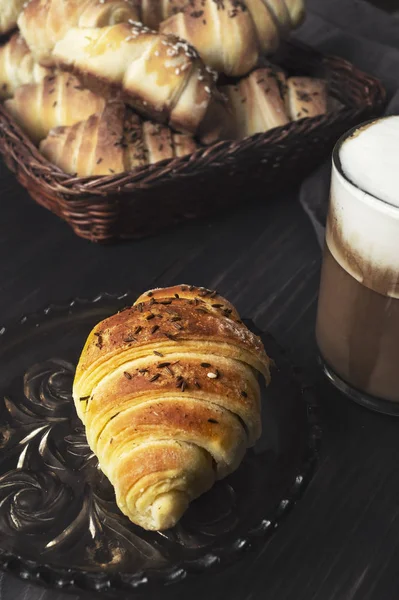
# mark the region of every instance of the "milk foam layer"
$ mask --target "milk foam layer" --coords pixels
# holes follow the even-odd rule
[[[340,150],[340,158],[343,170],[347,178],[364,191],[380,199],[399,207],[399,116],[393,116],[376,122],[357,131],[355,135],[344,142]]]
[[[399,299],[399,117],[391,117],[367,126],[343,142],[339,153],[343,174],[337,165],[333,163],[330,208],[327,226],[326,241],[333,256],[346,271],[366,286],[380,293]],[[382,156],[388,152],[397,157],[396,165],[390,157],[384,161]],[[387,133],[390,122],[394,123],[392,133]],[[386,195],[383,201],[374,196],[381,198],[380,187]],[[396,136],[396,150],[391,146]],[[396,196],[393,188],[396,180]],[[371,193],[363,191],[366,186]],[[386,184],[381,183],[384,175]],[[377,134],[372,134],[374,127]]]

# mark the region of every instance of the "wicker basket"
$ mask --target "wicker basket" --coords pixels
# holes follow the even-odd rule
[[[221,142],[199,150],[191,156],[167,160],[126,173],[109,176],[78,178],[65,174],[45,159],[0,105],[0,150],[6,163],[34,199],[69,223],[77,235],[99,242],[151,234],[162,228],[184,220],[200,217],[239,204],[243,198],[258,195],[264,200],[269,192],[287,182],[294,183],[302,178],[330,153],[335,142],[341,134],[356,124],[381,113],[385,102],[385,92],[380,83],[340,58],[325,57],[301,44],[290,42],[281,50],[276,61],[290,72],[325,77],[329,83],[331,92],[346,108],[324,116],[302,120],[235,142]]]

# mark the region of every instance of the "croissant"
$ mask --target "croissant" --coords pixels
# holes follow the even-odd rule
[[[314,117],[326,113],[328,108],[328,97],[327,84],[325,80],[307,77],[290,77],[287,82],[287,88],[286,101],[288,114],[292,120],[298,120],[307,117]]]
[[[302,22],[306,14],[304,0],[284,0],[289,12],[291,22],[293,27],[299,26]],[[280,1],[278,0],[268,0],[277,3]]]
[[[191,0],[184,10],[165,20],[160,26],[161,32],[179,36],[195,46],[205,63],[217,71],[230,76],[243,76],[255,67],[261,54],[271,54],[277,49],[282,34],[297,24],[299,18],[297,5],[304,3],[297,0],[290,7],[292,14],[283,0],[226,0],[219,2],[212,0]]]
[[[216,90],[211,73],[207,71],[193,48],[171,36],[160,35],[139,24],[134,25],[120,24],[115,26],[100,28],[77,28],[69,30],[65,37],[55,46],[53,55],[61,66],[77,74],[87,88],[100,89],[105,94],[118,90],[123,92],[123,99],[140,113],[153,120],[168,123],[171,127],[186,133],[195,133],[207,110]]]
[[[160,25],[161,32],[178,36],[186,40],[196,48],[205,63],[217,71],[232,76],[244,75],[254,67],[258,60],[261,50],[260,39],[264,50],[274,51],[278,44],[279,35],[277,27],[269,10],[262,0],[251,0],[245,4],[236,0],[226,0],[222,2],[214,2],[214,0],[193,0],[184,11],[172,16]],[[256,23],[253,19],[251,10],[258,10]]]
[[[52,66],[54,62],[52,52],[56,42],[62,39],[69,30],[74,27],[102,27],[132,20],[136,21],[139,17],[139,12],[134,0],[30,0],[26,5],[18,20],[19,28],[34,56],[36,61],[45,66]]]
[[[101,113],[93,115],[86,120],[69,127],[58,127],[51,131],[46,139],[41,142],[40,151],[51,162],[66,172],[80,176],[107,175],[128,171],[136,167],[192,153],[198,148],[193,138],[183,134],[177,134],[167,127],[162,125],[144,121],[118,101],[107,105]]]
[[[104,99],[83,88],[78,79],[67,73],[58,73],[44,78],[40,83],[24,85],[16,89],[14,97],[5,101],[5,107],[31,139],[36,143],[46,137],[51,129],[60,125],[71,125],[82,119],[86,119],[92,114],[103,110],[105,103]]]
[[[139,13],[137,20],[141,22],[145,25],[153,29],[158,29],[161,22],[170,16],[182,10],[188,4],[189,0],[138,0],[137,5]]]
[[[52,74],[52,70],[43,67],[36,63],[28,47],[22,37],[17,32],[4,44],[0,48],[0,99],[12,97],[19,86],[30,83],[38,83],[43,80],[46,76]]]
[[[228,85],[221,88],[223,93],[227,96],[233,117],[234,129],[234,139],[241,139],[259,132],[264,132],[270,129],[287,124],[289,120],[284,103],[285,75],[275,67],[268,67],[255,70],[247,77],[241,80],[235,85]]]
[[[99,460],[100,468],[113,484],[119,509],[131,520],[146,529],[161,530],[174,526],[193,499],[208,490],[216,480],[224,477],[238,467],[247,447],[253,445],[260,435],[260,394],[257,373],[262,373],[268,382],[270,362],[261,341],[243,325],[235,308],[215,292],[185,285],[150,291],[139,298],[132,307],[99,323],[89,335],[77,367],[73,390],[76,409],[85,426],[88,443]]]
[[[0,0],[0,34],[4,34],[7,33],[16,27],[18,17],[26,1],[27,0]]]

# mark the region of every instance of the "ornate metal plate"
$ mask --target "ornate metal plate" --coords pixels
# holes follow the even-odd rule
[[[172,530],[163,533],[147,532],[133,525],[119,511],[114,501],[113,488],[97,467],[97,460],[88,447],[82,425],[76,415],[71,395],[74,368],[87,335],[96,322],[132,302],[134,295],[112,296],[105,294],[90,301],[76,300],[65,306],[51,306],[39,314],[24,317],[17,325],[0,331],[0,566],[16,575],[47,585],[70,590],[95,590],[112,595],[143,588],[148,584],[177,582],[190,573],[214,569],[238,558],[243,551],[263,540],[275,530],[280,519],[296,501],[310,479],[320,435],[312,389],[303,385],[281,350],[270,336],[262,335],[267,351],[276,363],[271,386],[263,392],[263,435],[255,449],[249,452],[239,470],[227,479],[217,483],[211,491],[193,503],[181,522]]]

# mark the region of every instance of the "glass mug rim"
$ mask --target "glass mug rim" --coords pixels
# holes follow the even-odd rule
[[[381,210],[381,205],[384,205],[388,211],[398,216],[399,216],[399,206],[391,203],[370,193],[362,188],[350,179],[344,171],[342,165],[340,158],[340,150],[344,142],[348,140],[352,135],[366,127],[381,121],[389,119],[393,117],[399,118],[399,115],[389,115],[387,116],[371,119],[370,119],[352,127],[351,129],[347,131],[339,138],[334,147],[332,154],[332,160],[333,168],[343,180],[346,183],[359,193],[357,198],[362,201],[367,200],[377,208],[378,205]]]

